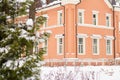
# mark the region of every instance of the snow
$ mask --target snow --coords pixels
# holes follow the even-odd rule
[[[21,38],[25,38],[25,39],[34,41],[35,40],[35,36],[28,36],[29,33],[25,30],[23,29],[21,29],[21,33],[19,37]]]
[[[31,26],[33,26],[33,20],[32,19],[28,19],[26,22],[26,25]]]
[[[8,53],[8,49],[4,47],[0,48],[0,53]]]
[[[78,66],[80,67],[76,66],[77,67],[73,66],[74,67],[70,66],[63,66],[61,67],[41,67],[41,80],[120,80],[120,75],[119,77],[120,71],[120,66],[86,66],[82,67]]]
[[[48,6],[56,4],[62,2],[59,0],[57,1],[53,1],[52,3],[48,4]]]
[[[62,2],[59,0],[54,1],[48,4],[46,4],[46,0],[41,0],[42,6],[42,8],[49,6],[60,3]],[[38,7],[38,9],[39,9],[39,8]]]

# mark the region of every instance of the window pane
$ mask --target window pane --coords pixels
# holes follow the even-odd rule
[[[84,53],[84,47],[83,38],[79,38],[78,41],[78,53]]]
[[[109,16],[106,16],[106,26],[110,27],[108,26],[110,26],[110,20]]]
[[[58,41],[58,45],[57,43],[58,48],[58,52],[59,54],[63,53],[63,38],[59,38]]]
[[[97,22],[96,18],[97,20],[96,14],[93,14],[93,23],[95,26]]]
[[[93,39],[93,53],[98,53],[98,40],[97,39]]]
[[[47,19],[44,24],[44,27],[47,27]]]
[[[62,13],[60,13],[60,24],[62,24]]]
[[[94,44],[96,47],[97,43],[97,39],[94,39]]]
[[[59,44],[62,44],[62,38],[59,39]]]
[[[109,40],[107,40],[107,46],[106,44],[107,49],[107,53],[110,54],[111,52],[111,41]]]
[[[83,23],[82,19],[83,17],[82,12],[79,12],[78,18],[78,22],[81,23]]]
[[[59,45],[59,53],[62,53],[62,45]]]
[[[58,12],[58,25],[61,25],[62,23],[62,12]]]
[[[97,15],[93,14],[93,18],[96,18],[96,16]]]
[[[79,38],[79,44],[83,44],[83,38]]]
[[[45,40],[44,45],[44,47],[47,54],[48,50],[47,52],[48,49],[48,40]]]

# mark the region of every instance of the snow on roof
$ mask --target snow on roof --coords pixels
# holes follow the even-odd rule
[[[42,7],[36,9],[39,9],[43,8],[56,4],[61,3],[61,0],[55,0],[49,1],[51,2],[47,4],[46,0],[42,0],[41,3],[42,3]]]

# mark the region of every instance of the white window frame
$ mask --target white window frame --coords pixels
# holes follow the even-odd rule
[[[56,35],[55,37],[57,40],[57,54],[59,55],[63,55],[64,51],[64,38],[63,34],[58,34],[60,35]],[[59,51],[60,47],[61,45],[62,47],[62,52],[60,54],[60,49]],[[62,44],[58,43],[60,42],[60,39],[62,39]]]
[[[78,38],[78,54],[81,54],[82,55],[82,54],[85,54],[85,38],[81,37]],[[79,40],[80,38],[83,39],[83,44],[79,44]],[[81,46],[83,46],[83,53],[79,49],[81,48]],[[80,47],[80,48],[79,48]],[[80,51],[80,52],[79,52]]]
[[[46,39],[43,43],[43,48],[45,49],[46,53],[43,55],[48,55],[48,39]],[[47,45],[45,45],[45,43],[47,40]]]
[[[43,29],[44,28],[48,27],[48,18],[49,18],[47,14],[45,14],[42,16],[46,18],[46,20],[43,25]]]
[[[98,13],[100,12],[96,11],[92,11],[92,24],[95,25],[98,25]],[[96,17],[94,20],[93,15],[97,16]],[[96,23],[96,24],[94,22],[95,19]]]
[[[106,55],[112,55],[112,40],[111,39],[107,39],[106,40]],[[109,45],[110,49],[110,53],[108,53],[107,48],[108,48],[107,41],[109,40],[110,42],[110,47]]]
[[[59,26],[62,26],[63,24],[63,10],[61,10],[57,12],[58,14],[58,22],[57,22]],[[59,15],[62,14],[62,17]]]
[[[92,41],[92,51],[94,55],[99,55],[99,39],[97,38],[93,38]],[[94,43],[93,45],[94,41],[93,43],[94,39],[98,40],[97,41],[97,53],[94,52]]]
[[[85,55],[86,53],[86,43],[85,43],[87,36],[88,38],[87,34],[78,34],[77,37],[77,51],[78,55]],[[79,44],[80,46],[79,41],[80,38],[84,39],[83,40],[83,53],[79,53]]]
[[[86,10],[82,9],[78,9],[78,20],[78,24],[84,24],[84,11]],[[79,13],[81,13],[81,17],[79,14]],[[80,20],[80,18],[81,18],[81,19]],[[83,21],[80,21],[81,20]]]
[[[106,20],[105,18],[106,22],[106,26],[108,27],[111,27],[111,14],[106,13]],[[110,20],[107,20],[107,16],[109,19]]]
[[[105,36],[106,44],[106,55],[112,55],[113,51],[113,43],[114,37],[112,36]],[[110,50],[111,48],[110,52],[112,53],[107,53],[107,40],[110,40]]]
[[[100,39],[103,37],[100,35],[94,35],[94,34],[91,36],[92,40],[92,51],[93,55],[99,55],[100,53]],[[97,39],[97,53],[94,53],[93,46],[94,46],[93,41],[95,39]]]

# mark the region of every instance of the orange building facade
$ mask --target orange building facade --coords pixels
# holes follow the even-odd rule
[[[58,60],[67,59],[74,59],[72,58],[79,59],[115,59],[120,57],[120,8],[116,6],[113,5],[115,4],[113,1],[113,3],[107,0],[59,0],[59,3],[52,4],[48,4],[47,6],[42,7],[37,10],[36,16],[41,16],[41,15],[47,18],[47,20],[41,28],[40,26],[40,33],[47,32],[47,31],[50,32],[50,37],[45,40],[42,44],[38,45],[39,48],[46,48],[46,54],[44,54],[44,59],[47,60],[60,59]]]

